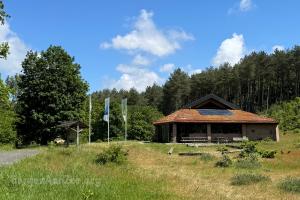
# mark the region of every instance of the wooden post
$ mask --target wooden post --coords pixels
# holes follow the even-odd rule
[[[171,139],[172,141],[170,142],[175,143],[176,143],[177,133],[177,124],[175,123],[173,123],[172,137]]]
[[[77,145],[79,148],[79,132],[80,134],[79,126],[79,122],[77,125],[77,131],[76,129],[77,135]]]
[[[279,127],[280,126],[276,125],[276,141],[279,142]]]
[[[246,124],[242,124],[242,137],[244,140],[247,136],[247,135],[246,132],[247,134],[247,129]]]
[[[207,138],[208,142],[211,142],[212,140],[211,125],[211,124],[207,124]]]

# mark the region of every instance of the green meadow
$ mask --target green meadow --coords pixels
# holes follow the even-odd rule
[[[53,146],[40,148],[41,153],[37,156],[25,159],[13,165],[0,167],[0,199],[28,199],[32,200],[51,199],[152,199],[273,199],[300,199],[299,182],[295,181],[291,186],[292,190],[285,189],[288,178],[300,179],[300,138],[295,134],[290,133],[282,136],[279,143],[268,141],[258,143],[257,149],[276,150],[277,154],[274,159],[258,158],[261,166],[257,168],[239,168],[234,165],[226,168],[215,167],[216,161],[220,159],[221,155],[216,146],[204,147],[188,147],[182,144],[166,144],[131,142],[120,142],[123,148],[128,151],[128,160],[121,164],[109,163],[101,166],[95,162],[97,155],[107,148],[107,143],[84,144],[79,148],[72,146],[68,148]],[[178,156],[179,152],[203,152],[205,156]],[[229,157],[234,161],[238,153],[228,153]],[[173,154],[168,156],[168,150],[174,146]]]

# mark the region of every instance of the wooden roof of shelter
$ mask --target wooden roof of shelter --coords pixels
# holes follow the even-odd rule
[[[88,126],[82,122],[77,120],[78,121],[64,121],[60,122],[60,124],[56,127],[65,128],[76,128],[78,124],[80,128],[88,128]]]
[[[198,108],[205,107],[205,105],[211,104],[209,105],[214,105],[219,108],[228,109],[240,109],[236,105],[225,100],[213,94],[210,94],[188,104],[182,107],[185,108]]]
[[[268,123],[277,124],[277,122],[273,119],[256,115],[256,114],[240,110],[237,106],[213,94],[208,95],[203,97],[191,103],[184,106],[184,108],[177,111],[154,122],[155,125],[159,124],[179,122],[186,123]]]
[[[155,125],[160,124],[168,123],[172,122],[176,122],[181,123],[179,122],[188,123],[274,123],[278,123],[273,119],[265,117],[259,116],[253,113],[247,112],[240,110],[226,110],[232,114],[226,115],[213,115],[201,114],[201,110],[207,110],[205,109],[181,109],[177,111],[154,122]]]

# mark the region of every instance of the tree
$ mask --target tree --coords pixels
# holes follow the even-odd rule
[[[35,52],[29,52],[22,64],[23,72],[20,76],[20,81],[18,81],[18,88],[20,92],[18,96],[18,104],[20,109],[16,111],[20,117],[20,121],[17,125],[18,136],[21,138],[24,143],[35,141],[44,145],[50,140],[57,136],[58,134],[56,127],[60,121],[71,120],[76,120],[80,119],[81,112],[83,103],[86,97],[86,93],[89,85],[81,78],[79,64],[74,63],[74,58],[69,55],[62,47],[56,46],[51,46],[45,51],[43,51],[39,54]]]
[[[170,76],[170,77],[163,87],[163,104],[162,102],[163,107],[162,110],[164,114],[169,114],[174,111],[178,109],[189,102],[190,86],[190,78],[187,73],[186,73],[180,69],[176,69]]]
[[[10,102],[9,99],[10,91],[9,89],[3,82],[0,77],[0,143],[12,143],[14,142],[16,138],[16,134],[14,125],[16,121],[16,117]]]
[[[6,59],[8,54],[9,54],[9,47],[7,42],[3,42],[5,43],[0,43],[0,59],[2,58]],[[5,19],[9,17],[9,16],[4,10],[4,5],[2,1],[0,1],[0,24],[3,25],[4,25],[5,21]]]
[[[158,109],[159,110],[160,110],[162,102],[163,92],[163,90],[161,86],[154,84],[152,86],[148,86],[145,91],[144,94],[147,104],[148,105]]]
[[[130,106],[128,112],[128,138],[130,139],[143,140],[149,140],[147,141],[153,140],[153,138],[155,134],[155,129],[152,123],[156,120],[163,116],[158,110],[152,107],[148,106]]]

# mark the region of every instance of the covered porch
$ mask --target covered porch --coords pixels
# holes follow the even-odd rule
[[[246,137],[246,125],[238,123],[169,123],[167,124],[163,124],[159,126],[157,130],[158,136],[158,141],[167,142],[176,142],[180,143],[197,142],[230,142],[234,141],[241,140]]]

